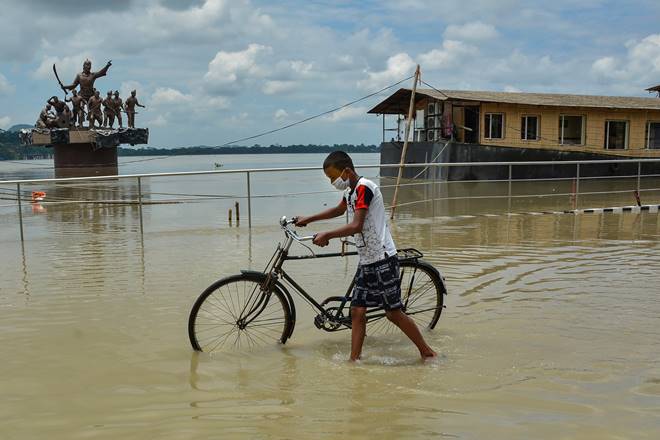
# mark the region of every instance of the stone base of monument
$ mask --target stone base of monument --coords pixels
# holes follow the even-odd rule
[[[117,146],[124,144],[136,145],[148,143],[148,129],[144,128],[97,129],[77,128],[59,129],[35,129],[21,130],[20,135],[23,145],[45,145],[54,148],[54,155],[55,177],[76,177],[100,175],[118,175]]]

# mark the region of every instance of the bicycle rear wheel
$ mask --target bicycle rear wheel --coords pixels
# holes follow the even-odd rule
[[[401,301],[403,305],[402,310],[413,319],[419,328],[434,329],[443,311],[445,287],[437,272],[430,264],[420,260],[404,261],[400,261]],[[369,319],[367,323],[367,335],[390,333],[398,330],[384,315],[383,310],[375,314],[380,316]]]
[[[282,292],[276,289],[264,291],[261,278],[244,274],[223,278],[210,286],[198,297],[189,315],[188,331],[191,344],[194,350],[206,352],[248,350],[278,343],[285,343],[289,335],[289,329],[292,324],[289,306]]]

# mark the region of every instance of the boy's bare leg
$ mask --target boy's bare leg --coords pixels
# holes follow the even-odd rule
[[[402,330],[402,331],[417,347],[423,359],[438,356],[425,341],[417,326],[413,320],[400,309],[386,311],[386,315],[389,320]]]
[[[366,331],[366,307],[351,307],[352,328],[351,341],[351,350],[350,361],[357,361],[360,357]]]

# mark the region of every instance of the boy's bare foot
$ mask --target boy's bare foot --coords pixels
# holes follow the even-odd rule
[[[428,360],[436,358],[438,356],[436,352],[432,350],[431,350],[424,352],[420,352],[420,354],[422,358],[423,361]]]

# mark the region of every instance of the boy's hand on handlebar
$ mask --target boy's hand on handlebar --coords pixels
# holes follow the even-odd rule
[[[318,246],[323,247],[327,246],[329,243],[329,239],[327,235],[327,233],[318,233],[314,235],[313,243]]]
[[[304,216],[298,216],[293,218],[294,222],[294,225],[298,227],[305,227],[306,225],[310,223],[309,218]]]

